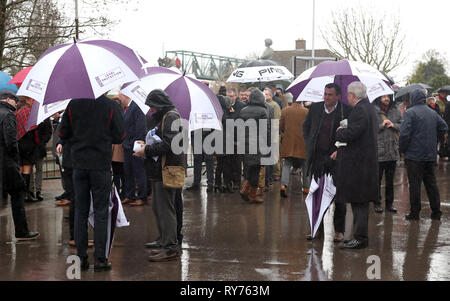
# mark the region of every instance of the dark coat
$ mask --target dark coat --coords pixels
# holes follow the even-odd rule
[[[7,191],[11,191],[23,189],[25,187],[25,183],[20,173],[19,162],[19,154],[17,136],[17,121],[14,114],[15,108],[6,102],[0,101],[0,197],[3,197],[3,190]]]
[[[306,119],[303,124],[303,134],[306,144],[306,166],[308,175],[315,174],[319,176],[326,172],[334,173],[336,163],[329,158],[337,149],[335,145],[336,141],[336,131],[339,127],[342,120],[347,119],[351,112],[352,108],[346,104],[339,103],[336,109],[336,113],[331,132],[330,151],[326,158],[327,162],[323,162],[323,167],[312,167],[317,155],[316,150],[318,137],[322,124],[322,118],[325,113],[324,101],[319,103],[313,103],[310,107]],[[328,169],[324,167],[328,165]]]
[[[172,142],[175,137],[181,134],[183,130],[179,115],[172,102],[166,93],[161,90],[152,91],[147,98],[146,104],[154,108],[158,109],[158,112],[152,115],[152,124],[156,126],[156,135],[160,137],[163,141],[146,146],[145,152],[148,163],[148,168],[149,176],[152,181],[161,182],[162,180],[162,157],[166,155],[166,166],[179,166],[184,167],[184,158],[183,154],[174,154],[172,150]],[[174,131],[173,126],[173,122],[178,122],[180,125],[178,129]],[[161,128],[163,119],[165,115],[167,115],[164,121],[164,129]],[[156,163],[152,158],[157,156],[159,157]]]
[[[426,96],[424,92],[420,90],[411,92],[410,96],[411,102],[411,107],[407,110],[403,116],[403,121],[400,133],[400,153],[404,153],[406,159],[414,161],[431,162],[437,162],[437,144],[448,130],[447,125],[443,119],[430,108],[426,104]]]
[[[59,144],[63,146],[62,158],[63,156],[62,165],[65,169],[73,169],[73,165],[71,156],[72,143],[72,139],[62,140],[59,136],[55,139],[57,139],[56,144],[56,148]],[[61,125],[60,123],[55,131],[59,132],[60,131]]]
[[[38,147],[38,154],[39,158],[45,158],[47,155],[47,144],[50,140],[52,137],[52,125],[50,119],[46,119],[45,121],[40,124],[37,128],[38,140],[39,140]]]
[[[228,139],[229,140],[231,144],[232,142],[234,145],[234,141],[235,137],[231,137],[233,133],[230,133],[227,129],[227,122],[231,122],[234,121],[233,112],[229,112],[231,108],[228,108],[226,103],[225,102],[224,96],[220,95],[218,95],[218,99],[223,111],[222,122],[221,120],[222,126],[222,132],[221,134],[223,138],[223,152],[214,155],[218,156],[225,155],[226,153],[226,148]]]
[[[135,141],[145,141],[146,136],[147,132],[146,127],[146,116],[135,102],[131,101],[127,109],[124,113],[124,126],[126,134],[123,144],[124,149],[133,150]]]
[[[400,159],[399,152],[399,135],[402,119],[400,112],[396,107],[392,99],[388,112],[386,112],[380,109],[381,104],[378,98],[374,103],[378,118],[378,158],[379,162],[388,162],[397,161]],[[384,118],[391,121],[395,126],[391,128],[387,128],[383,127]]]
[[[257,135],[251,135],[249,130],[246,126],[245,135],[245,145],[246,149],[244,157],[244,161],[246,165],[252,166],[261,164],[262,152],[261,154],[260,143],[261,139],[263,139],[264,129],[259,127],[260,120],[268,120],[267,109],[265,103],[265,98],[263,93],[259,91],[254,91],[251,95],[248,104],[249,105],[242,110],[239,115],[239,119],[241,119],[245,122],[251,120],[255,120],[258,127]],[[250,147],[251,145],[253,149],[255,145],[257,150],[256,154],[250,152],[251,148]],[[269,124],[266,122],[262,124]],[[266,134],[268,132],[266,127]]]
[[[340,142],[347,143],[347,146],[338,150],[336,184],[337,189],[336,196],[336,201],[340,203],[363,203],[377,200],[379,196],[379,173],[377,140],[378,132],[378,121],[375,109],[368,99],[363,99],[354,108],[348,119],[348,128],[339,130],[336,135],[336,140]]]
[[[104,95],[95,100],[91,99],[74,99],[70,101],[63,116],[60,131],[57,133],[62,140],[72,139],[72,151],[71,156],[74,169],[87,170],[110,170],[112,157],[112,144],[121,144],[125,136],[123,117],[122,113],[118,104]]]

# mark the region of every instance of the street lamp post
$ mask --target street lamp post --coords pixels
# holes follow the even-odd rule
[[[75,23],[76,37],[77,41],[79,38],[79,23],[78,6],[78,0],[75,0]]]
[[[313,23],[312,40],[312,65],[315,66],[315,0],[313,0]]]

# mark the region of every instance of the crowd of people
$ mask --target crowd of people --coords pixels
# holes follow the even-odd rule
[[[237,89],[221,87],[217,96],[224,113],[221,121],[223,143],[229,151],[211,154],[195,145],[204,141],[217,130],[201,129],[191,133],[194,164],[194,180],[186,189],[186,193],[194,193],[202,189],[202,163],[206,163],[206,184],[208,193],[239,193],[243,200],[258,205],[265,201],[264,194],[274,189],[274,182],[280,182],[280,197],[287,198],[291,192],[291,174],[301,175],[304,196],[308,195],[311,181],[319,182],[324,175],[331,175],[336,187],[334,223],[335,236],[334,241],[346,249],[360,249],[368,246],[369,203],[373,201],[375,213],[397,213],[394,203],[394,178],[398,162],[404,158],[407,169],[410,189],[411,209],[405,219],[414,220],[420,219],[421,203],[420,196],[421,182],[425,184],[434,221],[441,219],[440,198],[435,175],[435,166],[438,156],[438,142],[440,158],[447,156],[450,107],[445,92],[438,95],[438,99],[419,89],[409,94],[409,98],[398,104],[391,95],[385,95],[372,102],[368,101],[366,86],[356,81],[348,87],[348,95],[342,95],[342,87],[336,84],[327,84],[324,93],[324,102],[310,103],[296,100],[280,87],[270,86],[263,89],[255,87]],[[187,154],[176,154],[171,147],[173,139],[183,131],[180,115],[168,95],[163,90],[155,90],[148,95],[146,104],[150,107],[151,117],[146,116],[131,99],[120,93],[111,99],[103,95],[95,101],[88,99],[75,99],[70,102],[64,113],[53,116],[53,129],[50,119],[28,131],[26,123],[33,103],[32,99],[24,97],[20,99],[10,92],[0,91],[0,143],[3,196],[10,193],[17,240],[37,239],[40,233],[28,231],[24,203],[42,201],[42,163],[47,153],[46,146],[53,135],[54,152],[61,170],[64,193],[57,198],[57,206],[69,206],[70,245],[77,248],[83,270],[89,269],[87,247],[94,245],[95,271],[106,271],[112,268],[105,255],[109,200],[112,180],[124,205],[143,206],[151,201],[160,236],[144,246],[152,249],[150,262],[177,260],[181,253],[183,214],[183,190],[177,178],[183,179],[187,164]],[[354,220],[353,240],[344,241],[347,202],[351,204]],[[256,121],[259,126],[254,133],[248,127],[240,134],[236,127],[230,128],[227,123],[239,121]],[[88,219],[91,200],[91,193],[95,216],[94,242],[88,240]],[[308,235],[307,240],[322,239],[324,231],[322,222],[317,235]],[[276,149],[275,155],[264,151],[261,141]],[[242,147],[239,137],[244,139],[245,153],[238,152]],[[150,136],[160,137],[157,142],[149,143]],[[380,191],[385,176],[385,195]],[[29,187],[35,173],[34,188]],[[343,98],[348,98],[348,105],[341,102]]]

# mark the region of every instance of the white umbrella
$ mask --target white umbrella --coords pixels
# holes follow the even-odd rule
[[[324,99],[324,94],[325,86],[330,83],[335,83],[342,87],[342,98],[346,100],[348,85],[353,82],[358,81],[362,82],[367,88],[368,100],[373,101],[379,97],[385,95],[393,95],[394,91],[390,86],[388,78],[375,68],[365,63],[345,60],[342,60],[337,62],[331,61],[324,62],[316,66],[305,71],[288,87],[287,91],[292,93],[295,99],[299,101],[322,102]]]
[[[283,80],[291,80],[295,78],[293,74],[284,66],[258,66],[254,67],[249,67],[239,68],[232,73],[227,82],[232,83],[240,83],[263,82],[269,82]]]
[[[221,122],[223,111],[219,102],[215,94],[207,86],[196,79],[182,73],[178,70],[173,70],[161,67],[146,68],[145,73],[139,80],[132,83],[123,88],[121,92],[135,102],[146,115],[149,111],[149,107],[145,105],[146,99],[150,92],[156,89],[164,90],[167,93],[183,119],[189,121],[189,130],[192,131],[203,128],[222,130]]]
[[[48,50],[34,66],[25,79],[17,94],[30,97],[44,105],[68,99],[79,98],[95,99],[114,88],[128,82],[136,81],[141,70],[142,60],[133,50],[121,44],[106,40],[83,40],[72,43],[59,45]]]

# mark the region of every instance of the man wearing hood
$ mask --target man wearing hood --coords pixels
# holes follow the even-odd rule
[[[400,158],[399,153],[399,135],[401,123],[401,115],[394,103],[392,95],[385,95],[375,100],[375,109],[377,113],[379,126],[378,131],[378,151],[379,173],[379,186],[380,196],[378,200],[374,202],[374,209],[376,213],[382,213],[383,209],[381,205],[382,196],[381,191],[381,182],[384,173],[385,175],[385,197],[386,211],[394,213],[398,211],[393,207],[394,195],[394,176],[397,162]]]
[[[177,190],[164,187],[162,179],[162,158],[166,155],[166,166],[184,166],[183,154],[178,155],[174,154],[171,147],[173,139],[178,135],[182,133],[182,128],[179,114],[169,97],[163,90],[154,90],[148,95],[146,103],[151,109],[153,122],[156,126],[156,134],[162,141],[146,146],[133,155],[150,159],[149,170],[152,184],[153,202],[153,208],[159,232],[159,239],[150,244],[154,249],[148,259],[152,262],[160,262],[174,260],[178,259],[180,255],[177,233],[177,221],[175,199]],[[174,123],[179,121],[179,128],[174,131]],[[156,162],[151,158],[158,157]],[[164,119],[164,125],[161,124]]]
[[[260,122],[260,120],[267,120],[268,118],[265,103],[265,96],[260,90],[254,90],[250,96],[248,106],[243,109],[242,110],[239,115],[240,119],[245,121],[252,120],[256,121],[257,131],[257,135],[251,136],[248,128],[245,129],[245,143],[246,151],[244,157],[245,178],[241,192],[241,195],[244,200],[254,203],[263,203],[263,200],[261,196],[257,194],[261,164],[262,155],[260,147],[260,142],[263,136],[261,135],[267,135],[268,129],[264,130],[264,125],[267,126],[267,122]],[[257,151],[254,155],[250,152],[250,148],[255,146],[257,147]]]
[[[424,91],[420,90],[415,90],[410,95],[411,106],[404,114],[399,138],[400,142],[400,152],[405,154],[405,161],[408,174],[410,195],[411,211],[406,217],[407,220],[419,220],[421,207],[421,185],[423,180],[426,189],[432,211],[431,218],[434,220],[440,220],[442,213],[440,209],[440,197],[435,174],[435,165],[437,161],[437,149],[438,141],[443,138],[445,134],[448,130],[448,126],[442,118],[426,105],[426,95]]]

